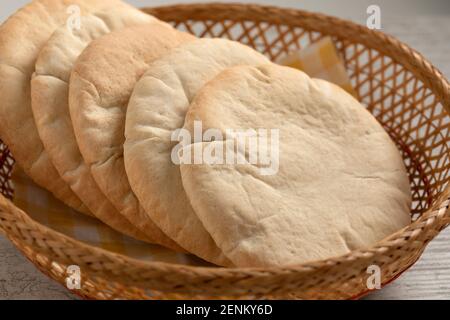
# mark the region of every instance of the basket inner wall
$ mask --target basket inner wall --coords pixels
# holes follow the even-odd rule
[[[449,135],[450,117],[433,93],[406,68],[378,51],[350,41],[333,37],[333,40],[343,59],[352,83],[361,101],[378,120],[398,146],[409,174],[413,200],[411,211],[412,219],[416,219],[428,208],[444,189],[450,178],[450,139]],[[223,20],[219,21],[197,20],[185,20],[171,23],[177,28],[200,37],[222,37],[238,41],[248,45],[263,53],[274,61],[291,51],[303,48],[325,36],[318,32],[286,25],[264,22]],[[0,190],[8,199],[14,195],[10,180],[10,176],[14,161],[5,145],[0,144]]]

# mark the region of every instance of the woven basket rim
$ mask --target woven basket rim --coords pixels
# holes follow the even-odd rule
[[[450,213],[449,207],[450,197],[450,188],[448,184],[441,196],[435,200],[433,205],[415,221],[370,248],[353,251],[345,255],[324,260],[282,267],[260,268],[232,268],[191,266],[157,261],[144,261],[102,249],[67,236],[37,222],[16,206],[2,196],[0,200],[0,221],[11,219],[12,216],[22,222],[30,232],[37,232],[56,240],[66,248],[79,248],[93,255],[103,257],[106,263],[113,263],[138,272],[144,270],[156,270],[169,276],[175,273],[190,279],[197,277],[219,277],[223,279],[242,279],[248,276],[270,277],[274,275],[288,275],[294,273],[307,272],[321,268],[328,268],[336,265],[348,263],[357,259],[370,259],[374,254],[387,252],[391,248],[398,246],[406,239],[410,240],[418,236],[427,229],[441,230],[447,226]],[[340,18],[299,10],[249,4],[238,4],[210,3],[208,4],[195,4],[173,5],[142,9],[146,12],[154,14],[159,17],[170,17],[172,21],[183,20],[183,15],[195,11],[198,19],[203,12],[214,10],[219,13],[214,19],[248,20],[247,13],[252,12],[252,21],[272,22],[281,24],[288,20],[290,24],[327,34],[354,43],[360,43],[369,48],[373,48],[393,58],[397,62],[404,66],[422,81],[433,93],[444,107],[447,113],[450,113],[450,84],[440,71],[436,68],[418,52],[393,37]],[[11,228],[7,230],[3,229],[7,236],[20,242],[31,241],[30,245],[38,252],[49,253],[45,246],[35,242],[31,239],[19,240],[24,237],[19,228]],[[336,23],[347,28],[347,33],[343,33],[340,28],[328,28]],[[283,15],[283,22],[279,19]],[[66,261],[71,262],[69,256]]]
[[[373,253],[386,251],[389,246],[396,245],[399,239],[408,238],[418,235],[418,231],[422,230],[424,225],[436,224],[450,208],[450,198],[442,202],[438,208],[430,213],[428,219],[421,223],[419,219],[402,229],[380,241],[372,247],[365,249],[358,249],[344,255],[333,257],[327,259],[280,267],[250,268],[228,268],[217,266],[210,267],[204,266],[195,266],[156,261],[146,261],[135,258],[94,246],[61,233],[34,220],[25,212],[14,205],[11,201],[0,195],[0,207],[5,207],[12,211],[25,223],[31,226],[31,230],[39,232],[48,235],[54,235],[72,247],[81,247],[95,254],[100,254],[118,263],[124,263],[129,266],[131,264],[141,268],[152,267],[158,267],[163,268],[169,273],[177,272],[181,268],[188,272],[197,271],[199,272],[215,270],[217,275],[233,277],[233,274],[240,274],[248,272],[269,273],[280,271],[285,274],[292,272],[305,271],[318,268],[324,265],[330,266],[340,264],[344,261],[350,261],[359,257],[368,257]],[[3,229],[0,223],[0,230],[3,230],[6,235],[9,236],[8,230]],[[5,219],[4,214],[4,210],[0,214],[0,220]],[[437,213],[434,215],[431,214],[433,212]]]

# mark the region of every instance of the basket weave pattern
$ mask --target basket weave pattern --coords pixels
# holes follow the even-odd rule
[[[0,227],[19,249],[42,271],[60,283],[65,284],[67,265],[79,265],[82,271],[82,288],[74,292],[85,298],[104,299],[241,298],[262,298],[341,299],[358,297],[366,292],[367,266],[377,265],[381,268],[383,285],[391,281],[408,268],[419,258],[428,242],[450,223],[449,197],[450,163],[450,85],[440,72],[419,54],[394,38],[336,18],[301,11],[251,5],[208,4],[204,5],[186,5],[147,9],[145,11],[171,23],[178,28],[201,37],[225,37],[250,45],[274,60],[291,51],[300,49],[326,36],[331,36],[343,59],[353,85],[361,101],[379,121],[401,150],[410,178],[413,200],[411,212],[413,223],[370,249],[356,251],[342,257],[284,268],[238,269],[191,267],[158,262],[143,262],[92,247],[60,234],[33,221],[22,211],[8,202],[0,211]],[[6,197],[11,198],[13,193],[9,180],[14,161],[6,147],[0,145],[0,190]]]

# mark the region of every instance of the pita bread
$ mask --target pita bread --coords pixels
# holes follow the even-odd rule
[[[128,8],[114,9],[81,18],[81,30],[71,30],[64,26],[60,27],[53,35],[41,51],[36,63],[36,71],[32,81],[32,106],[35,122],[46,151],[61,176],[94,215],[112,227],[126,234],[149,242],[156,243],[179,250],[180,248],[171,240],[167,237],[148,219],[142,222],[138,230],[118,212],[106,198],[96,184],[80,153],[73,130],[70,117],[68,102],[69,80],[71,72],[77,58],[92,40],[114,31],[129,26],[147,23],[161,23],[154,18],[132,7]]]
[[[224,133],[226,129],[256,129],[279,130],[279,163],[275,156],[272,162],[263,163],[262,158],[251,161],[249,148],[239,147],[240,155],[247,158],[246,164],[181,164],[182,181],[193,208],[218,245],[236,266],[249,267],[281,266],[328,258],[344,254],[356,249],[368,247],[410,223],[409,211],[411,199],[407,175],[401,156],[390,138],[370,113],[342,89],[325,81],[312,79],[298,70],[274,65],[256,67],[238,67],[226,70],[204,87],[194,100],[186,117],[185,128],[192,132],[196,120],[202,121],[203,131],[214,128]],[[233,151],[232,144],[239,137],[225,136],[224,140],[217,137],[216,141],[190,145],[182,149],[183,156],[189,155],[195,145],[223,150],[226,156]],[[268,139],[267,150],[276,156],[276,130],[265,135]],[[278,170],[266,171],[271,164],[279,164]]]
[[[145,234],[151,234],[153,239],[159,243],[163,242],[168,246],[169,240],[153,223],[149,216],[141,209],[137,200],[130,189],[123,162],[123,152],[125,115],[128,101],[135,83],[147,68],[149,62],[162,55],[172,48],[184,42],[193,40],[193,36],[175,30],[167,24],[159,23],[152,23],[144,25],[131,27],[111,33],[95,40],[85,49],[78,59],[73,69],[69,89],[69,108],[76,139],[83,158],[101,191],[123,216],[140,229],[147,229]],[[175,247],[173,241],[170,246]]]
[[[36,58],[40,50],[56,29],[69,19],[68,8],[73,5],[78,6],[81,14],[97,11],[112,6],[124,6],[122,2],[118,1],[92,0],[35,0],[17,12],[0,26],[0,92],[2,103],[0,110],[0,118],[2,122],[0,129],[0,137],[9,147],[17,162],[22,168],[36,183],[52,192],[56,197],[75,209],[85,213],[89,212],[68,186],[60,177],[47,155],[40,140],[34,121],[31,108],[30,87],[31,77],[34,71]]]
[[[171,151],[175,143],[170,140],[172,132],[183,126],[186,112],[197,91],[208,81],[228,67],[235,65],[269,63],[268,59],[254,50],[237,42],[221,39],[199,39],[178,47],[151,64],[148,70],[136,85],[128,107],[126,123],[126,142],[124,146],[124,160],[130,184],[144,209],[162,230],[187,250],[209,261],[215,261],[221,256],[221,252],[192,209],[182,186],[179,167],[171,161]]]

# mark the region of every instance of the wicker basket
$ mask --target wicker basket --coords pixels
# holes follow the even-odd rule
[[[1,201],[0,226],[9,239],[42,271],[60,283],[65,284],[67,265],[79,265],[82,271],[82,288],[74,293],[86,298],[102,299],[243,298],[260,298],[343,299],[353,298],[366,294],[367,267],[375,264],[381,268],[383,285],[390,282],[407,269],[418,259],[429,241],[450,223],[449,197],[450,189],[447,185],[450,178],[450,85],[443,75],[418,53],[392,37],[340,19],[301,11],[249,5],[208,4],[175,6],[147,9],[145,11],[172,23],[178,28],[200,36],[228,37],[252,46],[274,60],[290,51],[303,47],[325,36],[331,36],[345,61],[345,65],[360,99],[377,118],[397,144],[403,155],[410,177],[413,200],[411,215],[414,223],[369,249],[357,251],[344,256],[323,261],[282,268],[258,269],[235,269],[196,267],[157,262],[144,262],[93,247],[63,235],[35,222],[25,213],[9,202]],[[11,198],[13,193],[9,180],[14,161],[5,146],[0,147],[0,188],[5,197]]]

